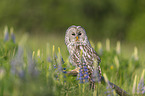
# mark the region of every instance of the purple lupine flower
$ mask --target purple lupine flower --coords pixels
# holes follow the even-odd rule
[[[81,77],[85,76],[84,75],[81,71],[79,76]]]
[[[78,83],[85,83],[83,81],[83,77],[80,77],[79,80],[80,82]]]
[[[83,69],[79,69],[79,73],[80,75],[78,76],[83,77],[84,73],[83,75]]]
[[[64,80],[63,78],[64,82],[66,82],[66,75],[67,71],[66,73],[66,68],[63,68],[63,72],[62,70],[63,74],[63,76]]]
[[[36,64],[34,59],[32,59],[32,52],[28,52],[27,54],[28,68],[28,73],[32,75],[30,76],[38,76],[39,73],[37,69],[36,68]]]
[[[24,70],[20,70],[18,73],[18,76],[22,79],[26,78],[25,77],[25,73]]]
[[[103,74],[104,76],[104,78],[107,85],[107,88],[106,86],[107,91],[105,92],[106,96],[114,96],[114,94],[115,96],[114,91],[111,85],[110,84],[110,83],[105,73]]]
[[[64,64],[65,63],[62,57],[61,58],[61,63]]]
[[[63,73],[67,73],[66,70],[66,68],[63,68]]]
[[[53,65],[56,73],[56,76],[55,76],[57,80],[63,79],[63,82],[66,82],[66,75],[67,71],[66,73],[66,68],[64,68],[63,69],[62,64],[64,64],[64,61],[60,53],[60,49],[58,54],[59,55],[54,57],[57,57],[53,59],[55,60],[54,63],[56,64]],[[60,78],[61,76],[59,75],[64,75],[62,77],[64,78]]]
[[[62,58],[60,50],[60,47],[58,47],[58,55],[57,56],[59,57],[56,57],[57,61],[58,71],[60,71],[61,73],[62,69]]]
[[[85,62],[83,63],[84,73],[84,78],[85,82],[88,82],[89,80],[88,68]]]
[[[84,76],[84,79],[88,79],[90,77],[88,76]]]
[[[85,81],[85,82],[89,82],[89,76],[88,75],[84,77]]]
[[[77,75],[77,80],[81,81],[78,83],[84,83],[89,81],[89,77],[88,70],[87,66],[85,62],[82,63],[84,64],[80,64],[79,68],[80,66],[78,77]]]
[[[5,25],[4,34],[4,42],[8,41],[9,39],[8,27],[6,26]]]
[[[47,58],[48,63],[49,62],[52,62],[52,60],[50,56]]]
[[[142,89],[142,94],[145,94],[145,85]]]
[[[105,92],[106,96],[114,96],[113,90],[114,91],[111,87],[109,83],[106,88],[108,90]]]
[[[58,58],[56,54],[54,55],[54,59],[57,59]]]
[[[22,78],[25,76],[23,68],[24,61],[23,60],[23,48],[20,46],[18,46],[18,50],[15,57],[12,59],[10,65],[11,63],[11,69],[10,69],[12,74],[18,75],[21,79]]]
[[[66,68],[62,68],[62,70],[58,69],[58,68],[55,64],[54,66],[56,74],[54,76],[59,82],[60,78],[61,80],[60,75],[63,75],[63,81],[66,82],[66,75],[67,71],[66,73]],[[63,74],[61,74],[62,71]]]
[[[137,88],[137,92],[138,94],[142,93],[144,86],[144,79],[142,77],[139,83]]]
[[[77,80],[79,80],[79,83],[84,83],[83,80],[84,75],[83,72],[83,67],[80,65],[79,73],[77,77]]]
[[[58,65],[58,71],[61,72],[62,72],[62,67],[61,63],[59,64]]]
[[[85,72],[89,71],[88,70],[86,65],[83,66],[85,67],[83,67]]]
[[[53,65],[54,69],[58,68],[56,66],[56,65]]]
[[[137,93],[140,94],[144,94],[145,92],[144,79],[144,72],[145,70],[143,70],[140,81],[137,88]]]

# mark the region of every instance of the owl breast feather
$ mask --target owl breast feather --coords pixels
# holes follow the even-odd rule
[[[93,62],[94,58],[93,60],[94,55],[92,47],[90,47],[87,45],[81,45],[77,46],[70,46],[73,47],[71,51],[70,52],[70,62],[74,65],[80,66],[78,65],[80,65],[82,61],[80,60],[85,60],[82,62],[86,62],[86,65],[88,65],[88,67],[92,67],[93,66]],[[80,53],[82,49],[82,56],[80,56]]]

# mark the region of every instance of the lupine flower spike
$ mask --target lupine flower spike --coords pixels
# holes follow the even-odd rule
[[[121,53],[121,48],[120,41],[117,41],[116,52],[118,55]]]
[[[108,51],[109,53],[110,49],[110,40],[108,39],[106,39],[106,51]]]
[[[77,79],[81,82],[78,83],[84,83],[83,80],[84,75],[83,74],[83,66],[80,65],[79,68],[80,66],[78,77],[77,75]]]
[[[137,93],[140,94],[145,94],[145,90],[144,81],[144,74],[145,70],[143,70],[140,81],[137,88]]]
[[[57,64],[58,62],[58,71],[62,71],[61,58],[60,47],[58,47],[58,57],[57,62],[58,60]]]
[[[15,39],[14,30],[12,26],[10,29],[11,39],[13,43],[15,43]]]
[[[28,68],[28,72],[31,76],[32,77],[39,75],[38,74],[38,70],[36,69],[36,65],[34,59],[32,58],[33,54],[29,51],[28,50],[27,56]]]
[[[38,49],[37,51],[37,55],[40,59],[40,49]]]
[[[53,50],[52,55],[54,59],[55,57],[55,46],[53,44]]]
[[[4,42],[8,41],[9,39],[8,27],[6,26],[5,25],[4,32]]]
[[[84,77],[83,70],[83,65],[81,61],[80,63],[79,70],[79,74],[77,75],[77,79],[79,79],[80,83],[83,83],[83,75]],[[80,52],[80,60],[82,57],[82,49]]]
[[[139,57],[138,59],[138,51],[137,47],[134,47],[134,50],[133,57],[135,61],[138,61]]]
[[[25,74],[24,69],[23,71],[24,65],[24,60],[23,59],[24,55],[23,57],[24,51],[24,46],[27,40],[27,35],[24,35],[18,45],[18,50],[15,57],[11,60],[10,65],[11,63],[11,69],[10,69],[12,74],[17,75],[21,78],[24,78]]]
[[[83,62],[80,66],[79,73],[77,77],[77,78],[80,82],[78,83],[85,83],[89,81],[89,76],[88,69],[85,62]]]
[[[97,46],[98,50],[98,54],[100,55],[104,54],[103,53],[102,43],[100,42],[98,42]]]
[[[132,93],[133,94],[137,93],[136,92],[136,83],[137,75],[135,75],[133,86]]]
[[[35,51],[33,51],[32,55],[32,59],[34,59],[35,55]]]
[[[5,74],[5,72],[4,68],[0,68],[0,80],[2,80]]]
[[[119,64],[120,66],[119,61],[119,60],[117,56],[114,57],[114,62],[117,68],[118,70],[119,68]]]
[[[56,62],[57,56],[55,53],[55,46],[53,45],[52,53],[54,64],[56,64],[57,60]],[[55,66],[57,65],[53,65]]]
[[[84,83],[89,81],[89,75],[88,71],[89,71],[87,66],[86,63],[82,57],[81,62],[81,63],[79,67],[81,67],[79,69],[79,73],[77,77],[77,78],[80,82],[78,83]],[[81,49],[80,56],[81,58],[82,56],[82,51]]]
[[[12,59],[10,65],[11,63],[11,73],[15,75],[17,75],[21,78],[24,78],[25,74],[24,73],[23,66],[24,62],[23,57],[23,50],[22,45],[21,47],[19,44],[18,49],[16,56]]]

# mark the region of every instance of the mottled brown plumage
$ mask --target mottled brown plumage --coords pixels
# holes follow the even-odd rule
[[[82,62],[82,58],[84,63],[85,61],[85,65],[86,63],[88,70],[89,68],[90,75],[90,79],[92,74],[92,73],[94,69],[94,63],[93,65],[95,58],[98,62],[97,65],[96,65],[99,72],[100,77],[101,79],[101,70],[99,64],[100,60],[101,61],[98,55],[92,47],[88,39],[85,31],[84,28],[83,28],[80,26],[73,26],[75,25],[71,26],[67,29],[65,36],[65,44],[66,44],[70,55],[69,60],[70,58],[70,63],[76,66],[76,68],[77,70],[80,64],[81,66]],[[82,56],[81,53],[81,49],[82,51]]]

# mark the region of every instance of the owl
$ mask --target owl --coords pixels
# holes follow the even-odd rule
[[[96,52],[92,47],[88,39],[85,29],[80,26],[76,26],[74,25],[70,26],[66,31],[65,38],[65,43],[69,52],[70,56],[69,57],[71,65],[72,63],[75,67],[76,65],[76,69],[79,68],[80,64],[81,66],[82,60],[83,58],[83,63],[84,61],[87,67],[90,71],[89,70],[90,74],[91,76],[92,74],[92,73],[94,70],[94,64],[93,64],[95,59],[96,59],[98,63],[97,64],[96,66],[99,67],[96,69],[98,69],[100,77],[101,79],[101,70],[99,64],[100,61],[101,63],[101,60]]]

